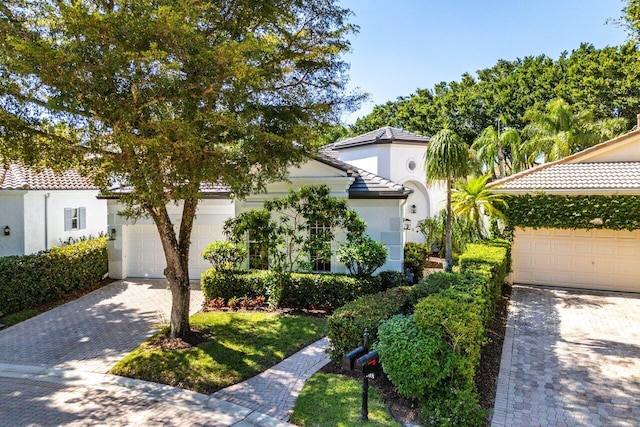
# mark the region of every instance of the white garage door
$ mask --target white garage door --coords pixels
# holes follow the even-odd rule
[[[518,283],[619,291],[640,292],[640,229],[632,232],[594,229],[588,230],[546,229],[517,228],[514,235],[513,260],[513,282]]]
[[[136,225],[127,226],[127,277],[136,278],[164,278],[164,271],[166,263],[162,246],[156,227],[152,225]],[[191,280],[200,280],[200,274],[212,266],[209,262],[202,259],[200,255],[204,248],[214,240],[223,238],[222,230],[212,226],[194,226],[192,236],[192,243],[190,251],[190,263],[189,274]]]

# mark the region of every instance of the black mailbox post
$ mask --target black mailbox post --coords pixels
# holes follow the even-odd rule
[[[368,420],[368,400],[369,378],[373,378],[380,370],[379,357],[377,351],[369,351],[369,334],[367,329],[365,329],[364,336],[364,345],[353,350],[346,354],[342,359],[342,369],[351,372],[359,372],[363,374],[362,397],[362,405],[361,420]]]

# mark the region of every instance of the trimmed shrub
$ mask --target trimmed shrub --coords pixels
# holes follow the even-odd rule
[[[222,298],[227,301],[233,298],[239,298],[243,297],[254,298],[267,295],[267,284],[270,278],[277,273],[265,270],[245,271],[219,270],[212,268],[205,271],[201,276],[201,286],[206,301]]]
[[[427,426],[442,427],[457,427],[461,426],[470,427],[478,426],[479,427],[487,425],[487,413],[480,408],[477,391],[470,389],[452,387],[450,388],[445,388],[440,395],[434,396],[424,400],[422,415]]]
[[[417,283],[423,277],[423,273],[427,263],[427,259],[430,253],[430,245],[409,242],[405,244],[404,251],[404,268],[409,270],[413,275],[413,284]]]
[[[377,331],[379,340],[374,346],[379,354],[384,371],[400,393],[406,397],[422,399],[434,389],[438,389],[449,374],[448,349],[439,337],[428,334],[418,328],[412,315],[407,316],[396,315],[381,324]]]
[[[475,374],[475,370],[480,358],[480,351],[484,341],[484,329],[477,305],[473,303],[462,302],[445,295],[431,295],[422,299],[415,307],[415,322],[419,330],[427,334],[434,336],[449,347],[449,355],[448,374],[454,384],[464,387],[473,387],[473,381]]]
[[[209,269],[201,275],[201,285],[207,301],[221,298],[227,301],[233,298],[253,298],[265,296],[270,307],[302,309],[321,309],[332,310],[354,300],[359,296],[376,292],[381,286],[381,280],[376,277],[372,278],[362,279],[351,276],[335,274],[292,273],[280,274],[274,271],[261,270],[257,271],[218,271],[214,269]]]
[[[409,287],[399,287],[375,294],[363,296],[343,306],[328,318],[329,336],[331,343],[331,359],[338,362],[345,353],[362,344],[362,339],[365,328],[369,330],[370,339],[372,343],[378,341],[378,328],[381,322],[406,310],[408,303]]]
[[[224,240],[217,240],[207,245],[202,253],[202,257],[213,265],[213,268],[220,270],[228,270],[239,269],[246,258],[247,250],[245,245]]]
[[[484,412],[478,407],[478,398],[474,386],[474,378],[479,362],[481,349],[486,339],[485,328],[493,317],[502,286],[510,265],[510,244],[505,241],[497,240],[467,245],[469,250],[460,256],[459,273],[435,273],[422,280],[410,290],[406,300],[414,307],[414,317],[395,317],[379,326],[378,332],[379,342],[374,345],[380,353],[383,369],[400,392],[406,396],[420,399],[423,405],[423,419],[430,425],[467,425],[472,426],[485,424]]]
[[[374,240],[370,237],[365,235],[358,239],[340,247],[337,252],[337,260],[345,264],[351,274],[358,276],[370,276],[387,261],[387,251],[386,247],[383,243]]]
[[[5,257],[0,259],[0,311],[4,314],[12,313],[50,301],[56,300],[69,292],[89,286],[99,282],[108,271],[107,240],[104,236],[79,242],[30,255]]]
[[[383,271],[374,277],[379,278],[380,282],[380,287],[377,291],[383,291],[392,288],[404,286],[406,285],[404,273],[396,271]]]

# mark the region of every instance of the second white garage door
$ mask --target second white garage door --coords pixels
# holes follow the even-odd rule
[[[514,234],[513,259],[513,282],[517,283],[633,292],[640,292],[640,229],[632,232],[595,229],[585,230],[517,228]]]

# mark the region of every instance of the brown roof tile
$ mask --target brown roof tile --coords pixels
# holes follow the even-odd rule
[[[40,171],[36,171],[27,167],[16,164],[12,164],[6,169],[0,165],[0,190],[93,190],[98,189],[89,180],[83,177],[75,170],[68,170],[59,174],[48,168],[45,168]]]
[[[640,190],[640,162],[595,162],[593,163],[557,163],[511,180],[505,180],[495,187],[501,190],[549,190]]]
[[[425,144],[429,142],[430,138],[401,129],[387,126],[358,136],[341,141],[336,142],[325,147],[324,150],[338,150],[351,147],[371,144],[392,143],[398,141],[421,143]]]

